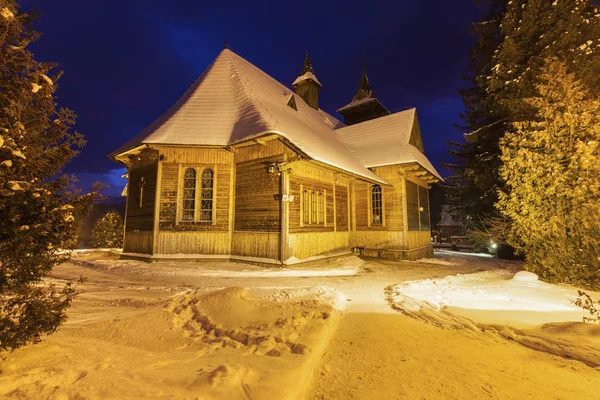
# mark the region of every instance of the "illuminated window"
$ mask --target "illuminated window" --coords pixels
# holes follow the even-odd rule
[[[374,185],[371,190],[371,219],[372,225],[380,225],[383,223],[382,204],[382,191],[380,185]]]
[[[315,191],[311,192],[311,223],[317,223],[318,213],[317,193],[313,192]]]
[[[201,205],[200,222],[212,222],[213,216],[213,192],[214,174],[213,170],[209,169],[205,169],[202,174],[201,187]]]
[[[309,224],[310,222],[310,201],[309,194],[308,190],[304,190],[303,193],[302,204],[303,210],[303,223],[305,224]]]
[[[318,217],[317,222],[318,224],[322,224],[324,223],[325,209],[325,197],[323,193],[319,193],[318,196]]]
[[[187,221],[194,221],[195,209],[196,183],[196,170],[190,168],[185,171],[184,178],[183,202],[182,213],[182,220]]]

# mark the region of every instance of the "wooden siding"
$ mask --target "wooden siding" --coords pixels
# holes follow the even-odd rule
[[[358,247],[358,246],[367,248],[390,249],[405,249],[405,233],[402,231],[358,231],[354,232],[351,232],[350,239],[350,243],[351,247]]]
[[[336,221],[336,227],[337,231],[349,231],[348,209],[349,210],[348,188],[344,186],[335,185],[335,199]]]
[[[159,227],[161,231],[229,231],[230,206],[232,199],[230,198],[231,172],[232,166],[227,164],[183,164],[163,163],[162,168],[161,193],[160,216]],[[201,222],[189,222],[177,221],[178,216],[177,208],[182,206],[182,179],[181,174],[188,168],[195,168],[198,172],[197,190],[200,190],[201,171],[207,168],[212,169],[215,174],[215,185],[213,195],[214,219],[211,223]],[[199,206],[196,211],[199,212]]]
[[[306,233],[291,233],[289,236],[290,254],[298,259],[302,259],[338,251],[350,251],[350,232],[308,232]]]
[[[158,154],[155,150],[147,149],[136,156],[132,157],[129,171],[128,198],[126,214],[126,227],[127,231],[153,231],[154,219],[156,188]],[[141,206],[140,205],[140,196],[142,197]]]
[[[420,210],[419,208],[420,220],[420,229],[430,231],[430,221],[429,198],[429,190],[423,187],[419,187],[419,204]]]
[[[306,179],[291,174],[290,179],[290,194],[295,197],[294,202],[290,203],[289,226],[290,232],[326,232],[334,230],[333,194],[333,184]],[[300,212],[301,208],[302,197],[301,186],[304,191],[304,189],[317,191],[326,195],[326,210],[325,215],[326,223],[322,224],[311,224],[302,226],[301,220],[302,216]]]
[[[231,254],[240,256],[255,257],[273,259],[278,259],[279,255],[279,242],[280,238],[278,233],[266,232],[233,232],[232,239],[232,249]]]
[[[168,164],[232,164],[234,159],[233,153],[222,148],[200,147],[188,146],[190,147],[177,146],[155,145],[153,147],[159,150],[162,157],[162,162]]]
[[[153,233],[150,229],[150,231],[129,231],[125,232],[124,241],[124,247],[123,251],[126,253],[131,253],[152,254],[153,238]]]
[[[235,155],[236,166],[235,183],[235,210],[234,231],[280,232],[280,202],[276,197],[280,192],[280,177],[276,169],[272,174],[268,170],[270,165],[277,162],[282,162],[284,158],[295,154],[284,144],[279,140],[271,140],[262,144],[258,144],[237,149]]]
[[[408,249],[413,249],[431,245],[431,235],[429,230],[425,230],[421,231],[408,231]]]
[[[419,206],[418,191],[418,186],[417,184],[407,180],[406,183],[407,208],[408,226],[408,231],[418,231],[420,228]]]
[[[157,253],[162,254],[204,254],[225,255],[230,254],[230,238],[228,232],[176,232],[160,231],[158,234],[158,244]]]

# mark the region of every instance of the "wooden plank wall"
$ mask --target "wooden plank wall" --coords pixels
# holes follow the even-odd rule
[[[431,234],[429,230],[424,230],[420,231],[408,231],[408,249],[419,248],[425,246],[431,246]]]
[[[340,232],[331,232],[318,232],[291,233],[289,236],[290,254],[299,259],[303,259],[338,251],[350,251],[350,232],[346,231]]]
[[[231,254],[241,256],[264,258],[278,260],[279,252],[279,233],[259,232],[234,232],[232,239],[232,250]]]
[[[348,188],[345,186],[336,185],[335,190],[336,221],[336,231],[349,231],[349,221],[348,217],[349,207]]]
[[[152,254],[153,238],[153,231],[126,231],[124,239],[124,252],[129,253]]]
[[[159,215],[159,233],[156,252],[160,254],[175,254],[179,253],[196,254],[229,254],[231,248],[230,231],[230,217],[234,199],[231,198],[230,189],[232,184],[233,154],[224,149],[201,147],[157,146],[162,158],[162,172]],[[199,171],[197,190],[200,190],[201,171],[206,168],[212,169],[215,174],[214,200],[215,214],[214,223],[186,222],[177,221],[177,208],[183,200],[180,198],[181,184],[180,172],[190,167],[195,168]]]
[[[157,150],[146,149],[139,154],[132,157],[129,173],[128,198],[126,216],[126,231],[153,231],[156,186],[158,154]],[[143,177],[143,184],[142,205],[140,208],[140,186]]]
[[[236,169],[235,188],[235,212],[234,231],[280,232],[280,202],[275,196],[280,193],[280,178],[277,172],[269,173],[268,168],[271,163],[283,161],[285,155],[291,157],[294,153],[279,140],[272,140],[262,144],[258,144],[238,149],[235,154]]]
[[[405,249],[405,244],[406,234],[402,231],[383,231],[359,231],[351,232],[350,241],[351,247],[357,247],[357,246],[369,248],[392,249],[401,250]]]
[[[417,231],[420,229],[419,212],[418,190],[418,186],[417,184],[407,180],[406,182],[407,200],[408,229],[410,231]]]
[[[225,255],[230,254],[230,237],[228,232],[213,232],[191,231],[187,232],[175,231],[159,231],[157,254],[190,254]]]

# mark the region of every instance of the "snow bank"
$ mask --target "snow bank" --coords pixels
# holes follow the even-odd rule
[[[493,270],[465,275],[458,274],[441,279],[411,281],[400,284],[394,286],[392,296],[400,295],[409,297],[416,300],[430,303],[439,309],[450,306],[467,309],[484,310],[513,310],[536,311],[580,311],[570,302],[577,296],[574,289],[548,284],[533,279],[532,275],[519,273],[517,277],[513,280],[513,274],[504,270]]]

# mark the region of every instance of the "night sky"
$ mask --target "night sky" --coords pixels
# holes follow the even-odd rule
[[[95,180],[105,181],[113,186],[105,194],[118,195],[126,181],[119,177],[125,170],[106,156],[144,128],[173,104],[221,51],[224,41],[234,51],[289,87],[301,70],[307,43],[318,79],[324,86],[320,93],[320,107],[342,119],[334,111],[351,101],[359,79],[364,58],[371,85],[380,101],[392,112],[417,106],[426,152],[433,164],[444,174],[439,162],[451,160],[446,151],[446,139],[460,140],[462,134],[454,126],[463,107],[456,89],[463,85],[462,74],[468,73],[468,54],[473,42],[468,32],[471,23],[479,18],[480,11],[473,0],[399,0],[383,2],[369,1],[297,1],[259,2],[164,0],[109,0],[93,1],[71,0],[20,0],[22,10],[27,11],[36,6],[43,16],[35,28],[43,34],[41,40],[30,47],[38,60],[56,62],[65,72],[57,92],[59,104],[73,109],[78,116],[77,129],[86,136],[88,143],[79,156],[70,163],[66,172],[77,174],[82,188],[88,189]]]

